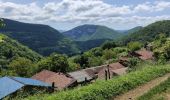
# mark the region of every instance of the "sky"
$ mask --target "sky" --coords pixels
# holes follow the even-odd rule
[[[87,24],[103,25],[117,30],[124,30],[132,28],[138,26],[145,26],[156,21],[165,20],[170,20],[170,0],[0,0],[0,17],[5,18],[11,19],[23,22],[34,23],[50,25],[50,26],[59,30],[68,30],[77,26]]]

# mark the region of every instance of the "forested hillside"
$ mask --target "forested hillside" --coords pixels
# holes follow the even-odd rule
[[[24,66],[34,67],[32,66],[26,65],[30,63],[28,62],[35,62],[39,61],[42,57],[42,56],[28,48],[29,47],[24,46],[16,41],[4,35],[0,34],[0,74],[2,74],[2,73],[7,75],[9,74],[8,72],[11,68],[8,67],[9,64],[14,61],[18,59],[20,59],[21,63],[23,61],[27,63],[22,63],[21,66],[26,67]],[[14,69],[21,70],[21,69],[14,68]]]
[[[164,33],[168,36],[170,36],[170,27],[169,29],[170,25],[170,20],[165,20],[163,21],[159,21],[151,24],[143,28],[138,31],[137,31],[122,39],[125,44],[129,42],[130,41],[138,41],[145,42],[154,40],[159,34]]]
[[[104,26],[96,25],[81,25],[83,26],[79,26],[71,30],[65,32],[63,33],[76,41],[86,41],[91,40],[106,39],[114,39],[119,38],[122,34],[114,30]]]
[[[34,50],[43,55],[48,55],[54,52],[70,54],[68,53],[75,53],[79,51],[74,43],[74,42],[67,38],[62,34],[60,33],[55,29],[47,25],[35,24],[24,23],[7,19],[4,19],[5,27],[1,28],[0,27],[0,32],[6,35],[7,35],[12,38],[19,41],[21,43],[29,47]]]

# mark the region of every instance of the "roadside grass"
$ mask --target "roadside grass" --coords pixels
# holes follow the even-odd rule
[[[77,88],[70,90],[63,91],[56,93],[58,92],[51,94],[47,94],[31,96],[27,98],[24,99],[27,100],[66,100],[107,100],[112,99],[117,96],[130,90],[136,88],[136,87],[152,80],[155,78],[165,75],[165,74],[170,72],[170,65],[157,65],[153,66],[146,66],[142,69],[137,71],[132,72],[123,76],[118,77],[107,81],[101,80],[89,85]]]
[[[157,86],[152,89],[147,93],[146,93],[137,99],[140,100],[166,100],[166,95],[164,94],[170,93],[170,79],[169,77],[166,81]]]

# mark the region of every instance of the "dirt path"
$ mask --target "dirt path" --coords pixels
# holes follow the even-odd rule
[[[152,88],[158,85],[162,82],[168,79],[169,76],[170,78],[170,73],[167,74],[161,77],[155,79],[145,84],[134,89],[129,91],[129,92],[126,93],[116,97],[117,98],[113,98],[113,100],[134,100],[138,97],[144,95],[142,94],[146,93]]]

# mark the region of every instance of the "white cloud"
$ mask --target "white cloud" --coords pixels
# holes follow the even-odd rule
[[[108,4],[103,1],[105,0],[63,0],[59,2],[50,2],[40,6],[36,3],[24,4],[19,4],[10,2],[0,1],[0,16],[2,17],[29,22],[45,23],[47,22],[56,23],[54,22],[60,23],[64,22],[71,23],[82,23],[80,24],[87,23],[94,23],[98,24],[103,23],[114,23],[122,25],[126,25],[134,23],[135,24],[145,24],[145,25],[150,22],[163,19],[170,19],[169,15],[165,16],[165,15],[150,17],[140,16],[136,14],[143,13],[147,13],[149,12],[154,13],[162,11],[170,8],[170,2],[164,1],[156,1],[152,3],[150,2],[146,2],[142,4],[134,5],[124,5],[120,6]]]
[[[147,12],[145,11],[149,12],[153,12],[162,11],[166,9],[170,8],[170,2],[162,1],[157,1],[153,3],[149,2],[147,2],[142,4],[138,4],[134,9],[134,12]]]

